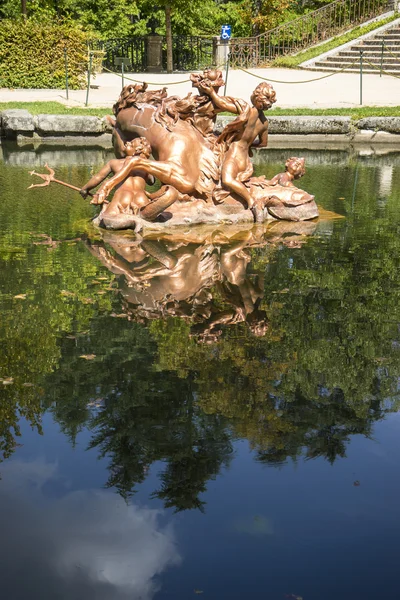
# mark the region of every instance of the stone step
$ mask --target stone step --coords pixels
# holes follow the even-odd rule
[[[316,61],[322,64],[330,64],[334,63],[346,65],[355,62],[360,63],[360,56],[353,57],[343,57],[331,56],[319,61]],[[400,61],[393,59],[383,57],[383,64],[389,64],[395,68],[400,68]],[[379,64],[381,63],[381,58],[376,57],[372,58],[366,57],[364,55],[363,60],[364,63]]]
[[[358,49],[342,51],[333,56],[342,57],[355,57],[360,55],[360,50]],[[385,56],[392,57],[397,60],[400,60],[400,49],[394,52],[385,48],[383,54]],[[382,53],[382,49],[377,50],[369,51],[364,50],[363,55],[366,57],[381,57]]]
[[[365,46],[382,45],[382,41],[385,45],[395,46],[399,47],[400,43],[400,39],[397,40],[385,38],[380,38],[382,39],[377,39],[373,40],[374,43],[367,44],[365,43],[361,45]]]
[[[325,69],[329,71],[339,71],[346,67],[346,63],[336,62],[325,62],[319,61],[313,64],[316,70]],[[398,75],[400,72],[400,65],[387,65],[383,64],[381,68],[389,73],[393,73]],[[380,65],[376,65],[377,68],[375,69],[364,63],[363,66],[363,72],[379,73],[380,69]],[[349,63],[349,68],[345,71],[353,71],[360,72],[360,64],[359,62],[350,67],[353,63]]]
[[[331,65],[321,64],[319,65],[314,65],[313,70],[321,71],[350,72],[360,73],[360,69],[359,65],[353,65],[346,68],[344,65]],[[380,74],[380,68],[375,69],[367,65],[363,65],[363,73],[368,74]],[[383,72],[400,77],[400,70],[395,70],[391,67],[384,68],[383,66],[382,70]]]
[[[387,64],[400,65],[400,60],[397,58],[389,56],[384,54],[382,58],[379,56],[369,56],[363,55],[363,61],[367,60],[373,64],[381,64],[381,59],[383,63]],[[319,62],[323,62],[327,61],[330,62],[351,63],[355,61],[360,61],[360,54],[352,56],[328,56],[325,60]]]
[[[342,68],[338,68],[322,66],[313,66],[306,69],[310,71],[327,72],[337,72],[341,71],[347,73],[359,73],[360,71],[359,67],[355,67],[347,69],[344,71],[342,71]],[[379,70],[371,69],[367,68],[363,69],[363,74],[370,74],[379,75]],[[399,76],[399,71],[393,72],[392,70],[384,69],[387,74]]]
[[[385,29],[387,30],[385,31],[390,32],[400,33],[400,27],[397,23],[390,28]]]
[[[381,47],[382,45],[382,39],[381,41],[375,40],[371,40],[368,42],[364,42],[363,46],[368,48],[375,47]],[[399,48],[400,44],[400,42],[398,43],[393,43],[393,41],[388,41],[384,39],[383,41],[384,41],[385,46],[391,47],[394,48]],[[359,44],[356,45],[351,47],[358,47],[361,45]]]
[[[366,40],[355,40],[353,45],[348,47],[344,50],[339,50],[334,54],[316,62],[312,66],[307,69],[316,71],[337,72],[344,70],[344,72],[359,73],[360,69],[360,50],[363,49],[363,73],[368,74],[379,74],[381,68],[388,73],[396,76],[400,76],[400,26],[397,25],[373,36]],[[382,54],[382,41],[383,43],[383,53]]]
[[[374,39],[379,40],[384,39],[388,40],[399,41],[400,39],[400,34],[394,34],[396,35],[390,34],[381,34],[375,36]]]

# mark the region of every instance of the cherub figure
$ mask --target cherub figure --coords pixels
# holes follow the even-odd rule
[[[305,158],[292,157],[286,160],[285,167],[285,172],[277,174],[270,181],[266,180],[267,185],[273,186],[278,185],[285,187],[295,187],[293,181],[301,178],[305,173]]]
[[[124,145],[124,150],[126,158],[111,160],[81,188],[80,193],[85,199],[90,190],[96,187],[106,179],[111,174],[115,175],[121,171],[128,161],[131,165],[130,176],[123,180],[117,189],[111,202],[103,212],[109,216],[114,216],[122,213],[129,214],[137,214],[141,208],[149,203],[149,199],[145,192],[146,184],[153,185],[155,181],[154,177],[139,169],[134,169],[135,159],[136,156],[139,161],[142,157],[148,159],[151,154],[151,147],[148,141],[142,136],[131,141],[127,141]],[[102,204],[105,198],[99,194],[95,194],[90,204]]]
[[[266,147],[268,139],[268,123],[263,111],[269,109],[276,100],[276,93],[269,83],[260,83],[251,95],[252,109],[248,104],[236,120],[227,125],[216,142],[225,144],[226,150],[223,159],[221,174],[222,187],[233,193],[246,203],[250,210],[253,206],[254,202],[249,189],[242,183],[251,177],[253,169],[250,159],[250,150],[255,140],[259,137],[258,147]]]

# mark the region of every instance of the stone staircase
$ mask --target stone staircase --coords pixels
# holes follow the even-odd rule
[[[386,29],[360,41],[355,40],[337,52],[316,60],[312,64],[302,65],[304,67],[311,70],[326,71],[332,72],[344,69],[347,72],[360,72],[360,50],[363,49],[363,73],[379,74],[382,60],[382,69],[389,73],[400,76],[400,24],[396,20],[396,24],[391,27]],[[382,44],[383,46],[383,58],[382,55]]]

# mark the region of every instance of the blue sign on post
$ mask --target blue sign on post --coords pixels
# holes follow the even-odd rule
[[[220,36],[222,40],[229,40],[231,37],[231,27],[232,26],[224,24],[226,25],[222,25],[221,30],[221,36]]]

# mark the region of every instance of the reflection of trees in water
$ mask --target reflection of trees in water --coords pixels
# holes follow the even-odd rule
[[[103,281],[101,286],[96,286],[91,283],[100,273],[101,268],[74,240],[82,233],[75,222],[89,216],[91,210],[80,202],[73,203],[66,190],[46,191],[32,198],[27,191],[27,174],[24,167],[1,171],[2,199],[0,206],[1,235],[0,241],[0,461],[13,453],[20,440],[20,420],[24,419],[40,433],[45,381],[47,375],[57,369],[61,354],[59,337],[71,331],[83,331],[87,329],[95,311],[110,310],[110,298],[107,294],[98,295],[95,288],[107,286],[108,281]]]
[[[96,362],[84,365],[76,359],[68,372],[78,377],[75,393],[68,389],[59,407],[63,409],[74,395],[86,404],[101,395],[102,406],[90,422],[93,429],[92,448],[98,447],[102,456],[110,458],[109,484],[127,496],[145,477],[151,463],[162,460],[161,485],[153,494],[178,510],[203,506],[199,495],[230,457],[232,435],[248,439],[259,460],[274,466],[303,455],[308,458],[324,457],[331,462],[345,455],[348,442],[354,434],[371,435],[373,423],[397,407],[398,358],[396,345],[398,308],[394,297],[377,293],[380,288],[386,293],[395,282],[396,273],[391,260],[400,254],[396,242],[376,227],[372,229],[370,253],[356,240],[343,237],[343,227],[337,227],[328,246],[312,238],[300,250],[297,243],[279,244],[263,252],[235,241],[224,244],[166,247],[171,266],[168,270],[153,261],[135,271],[135,261],[120,260],[115,252],[106,255],[114,270],[120,269],[124,311],[130,320],[105,318],[93,322],[91,336],[103,357],[100,369]],[[165,297],[165,287],[181,257],[188,261],[195,252],[198,266],[202,256],[213,257],[205,282],[181,280],[176,275],[174,293]],[[248,326],[250,311],[261,311],[268,326],[259,336]],[[218,321],[219,335],[212,339],[197,335],[198,329]],[[389,251],[388,266],[377,271],[373,252],[380,253]],[[231,276],[221,268],[221,257],[237,260]],[[384,235],[383,246],[375,243],[379,231]],[[63,420],[58,408],[54,408],[56,420]],[[58,374],[53,386],[60,389]],[[62,426],[68,430],[68,419]]]
[[[40,246],[42,261],[38,270],[15,277],[16,261],[4,272],[11,294],[34,290],[36,302],[17,305],[21,328],[12,330],[5,319],[1,324],[5,338],[19,340],[3,365],[11,376],[20,368],[21,379],[0,390],[9,403],[1,403],[3,436],[7,436],[23,411],[33,411],[29,421],[38,421],[46,405],[72,443],[84,425],[93,429],[91,446],[109,461],[109,484],[127,497],[146,477],[151,464],[161,461],[160,484],[154,495],[178,509],[202,507],[201,495],[210,479],[230,460],[233,437],[247,438],[258,459],[273,466],[298,457],[324,457],[332,462],[344,454],[353,434],[371,435],[373,423],[397,408],[398,348],[399,341],[398,266],[400,255],[397,197],[390,197],[383,210],[366,191],[376,184],[360,169],[364,200],[351,206],[351,189],[343,193],[349,214],[345,222],[329,226],[331,238],[311,238],[301,247],[288,231],[282,244],[277,234],[269,236],[272,244],[263,247],[262,240],[213,239],[188,245],[170,241],[163,249],[154,244],[149,255],[141,246],[132,249],[100,244],[91,247],[104,256],[92,257],[81,248],[64,246],[50,252]],[[89,281],[100,274],[100,258],[105,259],[124,299],[115,299],[112,309],[109,291],[91,304],[82,299],[95,294]],[[72,331],[81,335],[58,342],[58,337]],[[74,297],[61,297],[60,289],[72,290]],[[8,452],[12,451],[13,439],[4,442]],[[96,353],[92,362],[78,357]],[[36,384],[32,389],[21,384],[29,381]],[[122,318],[111,317],[112,310]]]
[[[64,361],[60,368],[49,380],[50,389],[58,389],[58,402],[51,404],[51,410],[64,431],[73,441],[77,431],[85,424],[93,431],[90,447],[98,449],[100,456],[109,459],[109,472],[108,487],[115,487],[125,497],[133,493],[136,485],[144,480],[152,463],[163,460],[165,467],[161,467],[161,486],[155,495],[163,499],[166,505],[180,509],[202,507],[199,495],[205,488],[207,480],[217,475],[222,465],[227,463],[232,449],[225,419],[217,415],[205,415],[195,400],[195,390],[191,378],[180,378],[174,372],[168,373],[156,369],[157,347],[148,329],[135,323],[127,324],[126,320],[105,317],[93,322],[91,337],[96,342],[101,361],[87,363],[79,359],[80,348],[75,352],[66,352]]]

